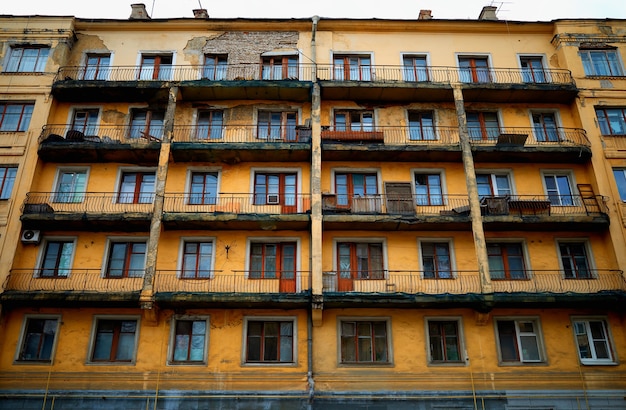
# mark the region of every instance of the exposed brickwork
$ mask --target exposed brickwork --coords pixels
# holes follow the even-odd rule
[[[262,53],[275,50],[289,50],[293,51],[297,48],[298,32],[284,32],[227,32],[215,38],[208,40],[203,49],[203,53],[215,53],[219,54],[224,53],[228,53],[228,62],[231,64],[246,63],[254,63],[259,62],[259,58]]]

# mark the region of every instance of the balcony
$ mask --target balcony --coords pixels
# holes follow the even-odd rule
[[[455,306],[483,306],[487,300],[481,292],[480,281],[477,271],[448,271],[444,272],[402,271],[387,270],[382,272],[345,272],[329,271],[323,273],[324,307],[336,307],[349,306],[358,300],[361,306],[373,306],[392,303],[405,304]],[[568,303],[579,307],[581,302],[590,301],[609,304],[624,300],[626,296],[626,284],[622,271],[597,269],[589,272],[589,278],[568,278],[563,271],[533,270],[518,272],[519,278],[511,279],[492,279],[493,294],[488,297],[489,303],[499,306],[527,306],[532,303],[548,306],[557,303],[561,306]]]
[[[274,272],[275,278],[253,278],[250,271],[235,271],[230,274],[224,274],[220,271],[203,272],[204,277],[183,278],[180,271],[158,270],[155,279],[154,289],[155,299],[160,306],[176,306],[180,304],[184,306],[209,307],[213,306],[228,307],[255,306],[288,308],[293,307],[305,307],[309,305],[311,285],[310,272],[306,271],[284,272]]]
[[[123,162],[157,166],[163,129],[153,129],[150,135],[140,131],[136,127],[117,125],[100,125],[91,129],[87,133],[72,129],[72,124],[47,124],[43,129],[39,138],[40,144],[38,151],[39,156],[43,161],[60,162]]]
[[[172,156],[178,162],[197,161],[235,163],[250,161],[273,162],[310,161],[311,151],[311,129],[299,126],[293,127],[279,126],[266,128],[256,125],[226,125],[213,127],[209,126],[177,125],[173,131]]]
[[[133,101],[159,100],[167,101],[169,87],[174,85],[178,86],[184,101],[203,100],[254,99],[305,101],[310,100],[311,85],[315,74],[314,64],[300,64],[296,67],[290,67],[286,73],[268,72],[261,63],[241,63],[215,67],[206,67],[198,65],[161,65],[158,69],[146,66],[118,66],[104,67],[66,66],[60,68],[54,80],[52,90],[55,97],[62,101]]]
[[[324,215],[324,228],[330,230],[346,229],[395,231],[400,230],[466,230],[471,228],[469,200],[467,194],[449,195],[412,195],[397,193],[379,194],[349,197],[345,195],[327,193],[322,195],[322,207]],[[574,231],[607,229],[609,224],[608,210],[603,195],[569,195],[565,196],[549,195],[515,195],[499,197],[482,197],[481,202],[481,210],[485,229],[492,230],[512,229],[519,230],[565,230]],[[410,190],[410,183],[400,183]]]
[[[304,230],[309,229],[310,221],[310,194],[286,194],[274,195],[270,194],[258,195],[251,193],[220,193],[216,196],[198,195],[186,193],[173,193],[165,195],[163,223],[167,229],[218,229],[233,230],[245,229],[280,230],[284,229],[297,230]]]
[[[56,272],[57,276],[46,277],[48,273],[41,269],[12,269],[5,283],[4,290],[0,298],[3,304],[25,304],[32,306],[41,303],[47,306],[56,305],[72,304],[78,302],[92,303],[98,306],[108,302],[120,306],[137,306],[139,299],[139,295],[143,285],[143,277],[109,278],[103,276],[101,268],[94,269],[70,269],[66,272]]]
[[[472,76],[471,70],[454,67],[442,67],[432,66],[420,68],[413,68],[402,66],[376,65],[353,67],[336,66],[331,64],[323,65],[317,64],[317,76],[322,85],[322,99],[333,100],[362,100],[430,102],[453,101],[452,83],[463,83],[465,101],[505,102],[509,103],[520,102],[543,102],[560,103],[573,100],[578,93],[573,78],[568,70],[550,69],[542,70],[541,75],[517,68],[498,68],[476,69],[478,76]]]
[[[119,193],[111,192],[90,192],[72,193],[50,192],[28,192],[22,208],[21,221],[25,229],[50,230],[72,230],[105,231],[115,230],[128,231],[148,231],[153,209],[153,194],[147,193],[139,196],[136,203],[131,203],[133,199],[121,197]]]
[[[405,162],[422,161],[461,161],[459,130],[456,126],[423,127],[411,126],[377,126],[369,130],[353,130],[337,129],[330,126],[323,126],[321,134],[323,159],[331,161],[360,160]],[[503,127],[496,129],[474,129],[470,127],[468,131],[475,160],[489,162],[524,162],[528,161],[552,163],[557,162],[580,163],[588,161],[591,156],[591,148],[584,129],[572,128],[556,128],[548,133],[529,127]]]

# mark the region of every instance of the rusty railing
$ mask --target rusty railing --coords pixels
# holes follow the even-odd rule
[[[179,193],[165,194],[164,211],[175,213],[223,213],[246,214],[302,214],[310,212],[311,206],[311,194],[280,194],[230,193],[208,194]]]
[[[103,276],[102,269],[58,269],[54,271],[50,269],[34,269],[12,269],[5,285],[5,290],[30,292],[34,291],[53,292],[102,293],[113,292],[136,292],[141,290],[143,285],[143,272],[134,272],[135,276],[131,277],[117,278]]]
[[[154,193],[140,193],[136,195],[131,193],[97,192],[74,192],[70,193],[60,192],[28,192],[22,210],[24,214],[64,214],[87,213],[103,214],[140,213],[151,213],[153,207]]]

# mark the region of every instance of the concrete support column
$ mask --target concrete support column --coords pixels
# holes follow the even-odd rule
[[[156,272],[157,253],[161,230],[161,225],[164,205],[165,185],[168,169],[173,129],[178,87],[172,87],[169,91],[168,103],[164,120],[164,129],[157,168],[155,186],[155,192],[149,237],[147,244],[145,273],[142,291],[140,297],[140,303],[141,307],[144,311],[144,315],[148,323],[156,324],[158,320],[156,309],[154,305],[153,290]]]
[[[462,87],[460,84],[454,84],[453,87],[455,105],[459,126],[459,130],[460,144],[462,152],[462,157],[468,193],[474,242],[481,288],[481,293],[493,293],[492,285],[489,273],[488,258],[485,238],[482,221],[481,209],[477,186],[475,170],[467,126]]]
[[[311,172],[311,231],[310,235],[311,245],[311,277],[313,304],[312,309],[313,325],[320,326],[322,322],[323,296],[322,248],[322,237],[323,233],[322,222],[321,174],[321,95],[319,83],[314,83],[312,93],[311,124],[312,129]]]

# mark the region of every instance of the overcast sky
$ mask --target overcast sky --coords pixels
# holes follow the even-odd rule
[[[527,21],[546,21],[563,18],[615,18],[626,19],[626,0],[521,0],[501,1],[479,0],[218,0],[200,0],[203,7],[208,10],[210,16],[216,18],[306,18],[315,15],[326,17],[401,19],[409,19],[416,18],[420,9],[430,9],[434,18],[445,19],[476,19],[484,5],[493,5],[498,7],[498,17],[502,20]],[[67,15],[85,18],[104,18],[125,19],[130,16],[130,3],[144,3],[152,18],[193,17],[192,10],[199,8],[199,0],[0,0],[0,14],[25,15]]]

